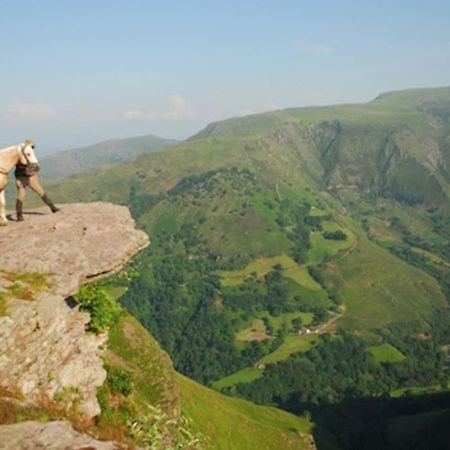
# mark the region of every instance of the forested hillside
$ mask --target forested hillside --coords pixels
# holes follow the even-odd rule
[[[310,417],[339,438],[344,448],[357,448],[362,443],[400,449],[394,417],[433,409],[442,396],[421,401],[413,395],[446,391],[449,382],[448,351],[450,341],[450,87],[387,93],[366,104],[284,110],[218,122],[181,144],[96,173],[50,185],[49,189],[61,200],[109,200],[129,205],[140,226],[149,233],[153,244],[136,260],[133,276],[122,301],[170,354],[178,371],[216,389]],[[379,403],[386,416],[373,417],[372,401]],[[407,394],[410,406],[392,399]],[[377,429],[391,430],[373,437],[374,423]],[[442,411],[450,407],[447,400],[440,404]],[[357,404],[359,418],[352,414]]]

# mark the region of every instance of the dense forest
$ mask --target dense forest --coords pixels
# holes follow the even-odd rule
[[[407,386],[429,386],[437,384],[447,387],[449,373],[446,367],[447,358],[441,348],[440,340],[446,341],[450,338],[449,329],[441,330],[436,339],[422,339],[412,336],[412,332],[419,332],[412,324],[408,326],[388,328],[382,331],[385,341],[399,348],[405,357],[402,361],[376,363],[367,350],[370,343],[350,334],[342,333],[335,336],[325,335],[321,338],[321,342],[312,349],[303,354],[296,354],[284,361],[268,366],[262,377],[250,384],[241,384],[235,387],[236,392],[259,403],[274,404],[300,413],[307,405],[325,403],[337,403],[347,398],[355,398],[385,395],[396,389]],[[436,315],[436,319],[443,314],[441,310]]]

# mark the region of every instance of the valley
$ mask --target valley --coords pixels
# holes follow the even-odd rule
[[[195,136],[172,147],[87,174],[48,184],[60,201],[110,201],[128,205],[139,226],[151,236],[152,244],[127,269],[132,275],[119,302],[148,329],[172,359],[177,372],[225,394],[284,409],[314,423],[323,435],[332,436],[332,445],[316,443],[319,448],[358,448],[358,443],[372,441],[374,448],[397,448],[389,433],[373,433],[391,423],[400,423],[406,410],[413,415],[438,407],[445,410],[449,373],[446,347],[450,341],[450,88],[438,88],[387,93],[366,104],[290,109],[237,118],[211,124]],[[373,405],[386,412],[386,420],[373,416]]]

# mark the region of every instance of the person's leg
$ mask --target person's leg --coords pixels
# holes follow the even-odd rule
[[[33,176],[29,178],[29,185],[31,189],[39,195],[44,202],[51,210],[54,213],[58,212],[60,209],[56,207],[48,196],[46,195],[37,175],[33,175]]]
[[[17,221],[22,221],[24,220],[23,213],[23,204],[25,199],[26,191],[27,181],[26,177],[20,177],[16,179],[17,198],[16,201],[16,213]]]

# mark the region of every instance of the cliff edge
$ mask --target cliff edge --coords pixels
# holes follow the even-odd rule
[[[111,301],[120,313],[99,333],[87,332],[101,315],[93,308],[92,317],[81,311],[72,297],[84,283],[116,271],[149,242],[146,234],[135,229],[135,224],[126,208],[104,203],[63,205],[62,211],[53,215],[44,210],[37,210],[27,215],[24,223],[12,222],[0,230],[0,450],[23,450],[36,449],[59,450],[148,448],[155,449],[177,448],[226,450],[230,448],[245,450],[250,448],[311,450],[316,448],[310,432],[312,424],[307,420],[273,408],[256,405],[241,399],[227,397],[177,374],[169,357],[144,327],[117,304],[121,289],[116,280],[106,280],[91,287],[94,295],[89,301]]]
[[[78,307],[67,300],[83,283],[118,270],[138,252],[149,244],[149,239],[144,232],[137,230],[127,208],[106,203],[64,204],[61,212],[53,215],[43,210],[37,210],[27,215],[24,222],[11,222],[8,226],[0,227],[0,398],[35,407],[58,398],[59,406],[68,411],[73,407],[85,420],[93,420],[101,411],[96,397],[97,389],[105,382],[106,374],[102,362],[102,345],[106,340],[106,336],[86,333],[85,328],[90,319],[88,314],[79,311]]]

